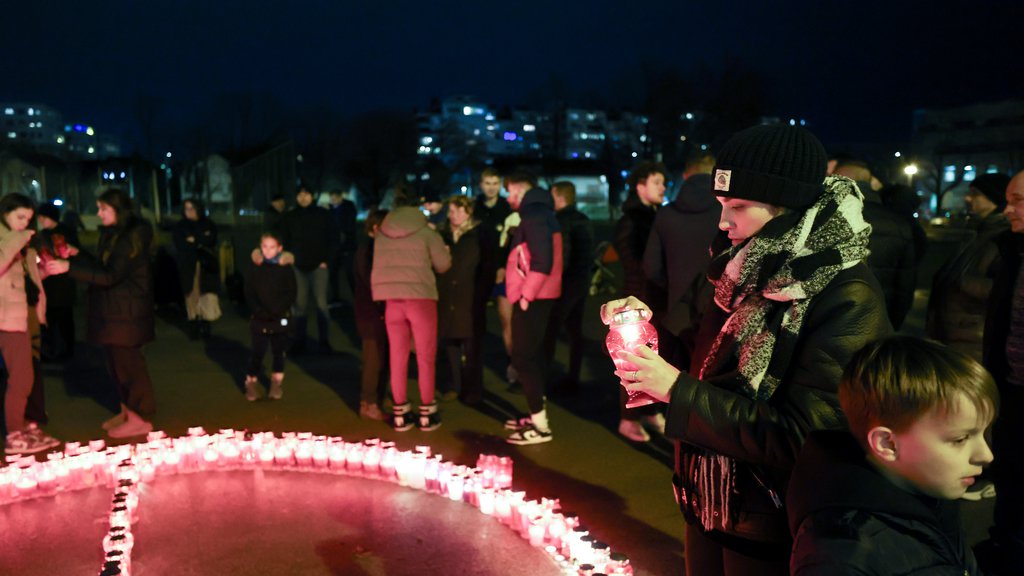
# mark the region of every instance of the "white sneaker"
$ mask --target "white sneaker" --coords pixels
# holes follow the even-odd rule
[[[660,412],[656,412],[656,413],[648,415],[642,417],[640,421],[643,427],[648,429],[661,435],[665,435],[666,420],[664,415]]]
[[[642,443],[650,441],[650,437],[639,420],[633,420],[621,419],[618,429],[618,433],[622,436],[632,441]]]
[[[152,431],[153,427],[151,423],[145,420],[135,413],[128,411],[127,418],[124,423],[108,430],[107,434],[112,438],[125,438],[147,434]]]
[[[255,376],[247,376],[245,380],[245,398],[250,402],[258,400],[261,396],[261,392],[258,380]]]
[[[514,432],[505,439],[507,443],[515,445],[530,445],[549,442],[553,439],[553,433],[549,430],[541,430],[537,428],[531,423],[530,425]]]

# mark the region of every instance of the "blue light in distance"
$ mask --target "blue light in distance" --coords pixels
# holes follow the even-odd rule
[[[503,139],[506,141],[515,141],[517,138],[517,134],[514,132],[511,132],[507,131],[503,133]]]

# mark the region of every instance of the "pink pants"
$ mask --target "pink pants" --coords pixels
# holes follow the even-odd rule
[[[386,301],[385,317],[390,353],[391,388],[394,404],[405,404],[407,399],[408,362],[411,342],[415,341],[420,398],[421,404],[430,404],[434,402],[435,381],[435,367],[437,347],[437,304],[435,300],[427,299],[392,299]]]

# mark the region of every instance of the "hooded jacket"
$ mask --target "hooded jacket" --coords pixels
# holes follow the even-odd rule
[[[522,221],[511,235],[510,249],[506,265],[506,290],[509,301],[515,304],[521,298],[531,301],[542,299],[556,299],[560,297],[563,268],[563,257],[562,234],[553,209],[553,200],[547,189],[533,188],[524,195],[518,210]]]
[[[375,239],[371,277],[372,294],[375,301],[398,299],[424,299],[437,300],[438,295],[434,273],[445,273],[451,266],[451,256],[439,234],[428,226],[427,219],[418,208],[406,206],[393,209],[385,218]]]
[[[976,561],[962,534],[958,502],[950,500],[940,500],[903,490],[887,479],[868,462],[862,449],[848,431],[820,431],[810,435],[796,464],[787,495],[789,526],[795,541],[789,570],[793,576],[876,575],[968,576],[980,574]]]
[[[695,299],[694,289],[699,279],[703,278],[711,259],[710,246],[717,233],[721,212],[721,206],[714,196],[711,174],[696,174],[686,179],[674,201],[658,211],[646,247],[643,264],[645,274],[649,280],[667,289],[667,306],[661,323],[675,334],[697,325],[697,317],[703,308]]]

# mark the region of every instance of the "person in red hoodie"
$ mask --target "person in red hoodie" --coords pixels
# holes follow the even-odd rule
[[[512,363],[517,372],[528,402],[529,415],[507,421],[504,426],[512,432],[507,439],[510,444],[525,445],[549,442],[552,438],[545,407],[545,390],[546,362],[543,347],[544,337],[552,310],[561,293],[561,282],[563,267],[562,235],[554,211],[552,197],[548,191],[538,187],[536,177],[526,172],[516,172],[504,178],[510,206],[520,214],[521,223],[510,235],[510,249],[506,265],[506,294],[513,307],[512,326]]]

